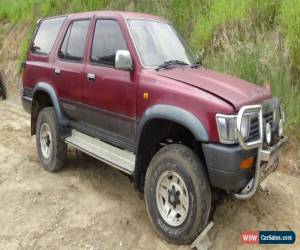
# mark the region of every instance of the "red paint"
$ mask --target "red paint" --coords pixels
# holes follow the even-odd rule
[[[170,104],[187,110],[196,115],[206,128],[212,141],[218,141],[218,136],[215,118],[216,113],[235,113],[245,104],[257,104],[271,97],[271,92],[238,78],[201,68],[195,69],[187,67],[180,68],[156,70],[143,68],[136,51],[126,25],[126,18],[142,18],[168,22],[161,18],[143,14],[123,12],[89,12],[69,15],[62,28],[55,43],[50,56],[39,56],[29,53],[27,59],[23,77],[24,87],[34,88],[35,83],[46,82],[52,85],[60,98],[64,97],[115,113],[135,119],[138,123],[146,109],[156,104]],[[97,18],[106,18],[118,20],[134,63],[134,69],[131,73],[107,67],[96,66],[89,63],[90,53],[95,23]],[[65,62],[57,57],[61,42],[70,22],[79,19],[90,19],[89,35],[87,39],[84,59],[82,64]],[[96,74],[96,80],[93,84],[85,78],[88,73]],[[56,66],[61,69],[60,80],[54,73]],[[149,95],[149,100],[143,99],[146,91]]]

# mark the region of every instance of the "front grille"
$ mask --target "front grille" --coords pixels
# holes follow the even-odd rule
[[[266,113],[263,115],[263,117],[266,123],[270,123],[271,127],[273,126],[273,111]]]
[[[250,119],[250,129],[248,137],[246,140],[246,142],[249,142],[254,141],[258,139],[259,139],[259,128],[258,115],[253,115]]]
[[[255,141],[255,140],[259,139],[259,130],[258,117],[259,116],[255,115],[250,118],[250,128],[249,135],[246,141],[247,142]],[[263,114],[263,124],[270,123],[270,124],[272,128],[274,127],[273,116],[273,111],[270,111]],[[264,127],[265,129],[265,124]]]

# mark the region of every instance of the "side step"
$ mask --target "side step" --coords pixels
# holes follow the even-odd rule
[[[132,175],[134,171],[135,167],[135,158],[136,158],[134,154],[128,151],[120,149],[102,141],[93,137],[91,137],[85,134],[73,129],[71,137],[66,137],[65,142],[69,144],[83,152],[118,169],[128,174]]]

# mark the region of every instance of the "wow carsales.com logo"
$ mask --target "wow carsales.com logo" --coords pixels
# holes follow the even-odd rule
[[[294,232],[292,231],[246,231],[241,234],[241,242],[244,244],[292,244],[296,241],[296,236]]]

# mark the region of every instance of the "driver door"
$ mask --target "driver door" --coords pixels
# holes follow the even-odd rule
[[[127,71],[115,69],[115,55],[117,50],[128,50],[123,34],[118,21],[110,19],[97,19],[92,40],[90,56],[89,56],[85,71],[86,78],[83,90],[83,100],[86,107],[85,118],[87,125],[91,127],[94,131],[96,130],[100,138],[109,142],[125,148],[134,148],[136,132],[136,101],[137,83],[134,71]]]

